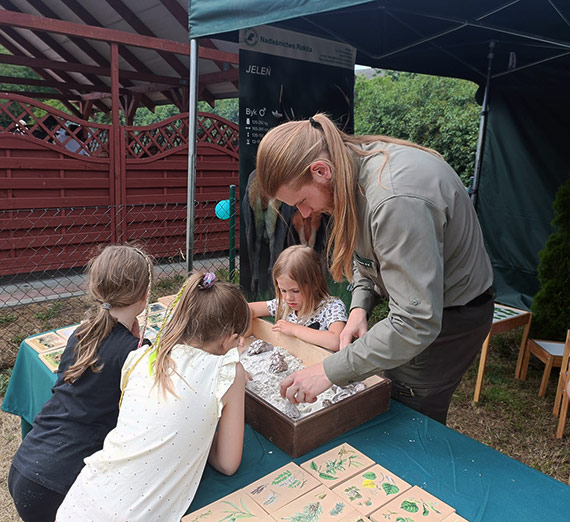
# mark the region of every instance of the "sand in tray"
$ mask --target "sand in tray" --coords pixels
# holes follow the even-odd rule
[[[298,405],[292,405],[287,399],[283,399],[280,395],[280,384],[283,379],[294,372],[304,368],[301,360],[295,357],[282,347],[272,345],[260,339],[256,339],[251,343],[250,347],[241,354],[240,361],[253,380],[248,382],[246,386],[248,390],[266,401],[286,415],[295,420],[302,418],[362,390],[366,387],[364,383],[360,382],[343,387],[334,385],[318,396],[316,403],[302,403]]]

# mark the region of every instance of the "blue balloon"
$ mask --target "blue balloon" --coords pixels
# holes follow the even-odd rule
[[[220,201],[216,204],[215,211],[216,216],[221,220],[225,220],[229,219],[230,215],[230,201],[229,199],[225,199]]]

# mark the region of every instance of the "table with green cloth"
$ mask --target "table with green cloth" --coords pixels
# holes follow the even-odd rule
[[[51,389],[56,382],[57,374],[52,372],[41,360],[38,353],[24,340],[20,346],[12,375],[2,405],[4,411],[17,415],[21,418],[22,438],[26,435],[31,428],[35,415],[39,412],[44,404],[52,396]]]
[[[202,481],[188,512],[196,510],[238,489],[242,488],[292,460],[299,464],[342,443],[347,442],[412,485],[418,485],[456,509],[457,513],[471,522],[566,522],[570,519],[570,487],[392,400],[388,411],[301,457],[292,459],[269,441],[246,425],[242,464],[236,474],[230,477],[220,474],[207,465]],[[2,409],[21,416],[23,422],[30,423],[51,394],[50,390],[56,378],[40,361],[36,352],[24,342],[21,347]]]

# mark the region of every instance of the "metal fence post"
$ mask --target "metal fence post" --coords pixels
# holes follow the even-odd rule
[[[236,185],[231,184],[229,187],[230,218],[229,216],[229,276],[230,282],[235,283],[235,247],[236,225]]]
[[[186,254],[186,267],[187,275],[190,274],[193,268],[194,244],[195,221],[196,165],[197,145],[196,141],[197,97],[198,73],[198,58],[199,54],[198,41],[195,39],[190,39],[190,62],[189,85],[189,102],[188,157],[188,174],[187,207]]]

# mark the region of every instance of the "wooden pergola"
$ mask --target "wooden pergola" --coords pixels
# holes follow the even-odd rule
[[[22,94],[37,99],[58,99],[75,115],[87,120],[96,109],[118,118],[119,112],[112,110],[115,106],[122,110],[127,124],[131,123],[137,108],[142,105],[152,110],[159,104],[174,104],[183,112],[188,112],[190,63],[190,48],[187,29],[187,3],[171,0],[31,0],[25,2],[12,0],[0,0],[0,44],[11,54],[0,54],[0,63],[29,67],[39,75],[41,79],[0,76],[0,83],[50,88],[51,92],[11,90],[3,92]],[[214,106],[216,99],[236,97],[238,92],[238,58],[236,44],[203,38],[200,43],[198,58],[199,77],[196,96]]]
[[[58,99],[78,119],[89,121],[95,111],[102,111],[111,116],[112,123],[109,138],[110,151],[120,151],[122,130],[120,111],[127,126],[131,125],[138,107],[144,106],[153,111],[157,105],[174,104],[183,113],[189,113],[188,130],[188,175],[186,231],[187,265],[191,270],[194,245],[194,215],[196,172],[196,100],[203,100],[214,106],[217,99],[238,97],[238,47],[236,43],[207,38],[201,39],[199,49],[196,41],[188,42],[188,0],[0,0],[0,43],[10,54],[0,54],[0,63],[30,68],[40,77],[34,79],[0,76],[0,83],[48,88],[50,92],[39,91],[4,90],[8,95],[20,94],[37,99]],[[112,152],[109,157],[114,178],[121,173],[122,159],[120,152]]]

